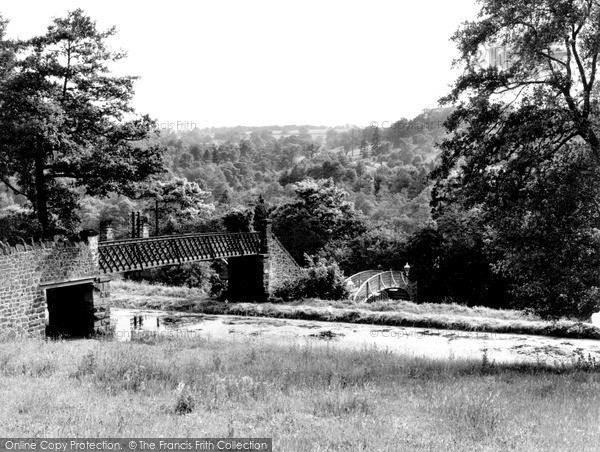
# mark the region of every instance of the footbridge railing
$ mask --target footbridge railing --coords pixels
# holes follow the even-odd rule
[[[351,298],[354,301],[366,301],[373,296],[378,295],[390,289],[400,289],[405,291],[412,300],[414,293],[414,284],[408,281],[404,273],[400,271],[394,271],[368,270],[356,274],[347,279],[346,283],[350,286]]]
[[[263,248],[259,232],[246,232],[244,233],[220,233],[194,234],[130,239],[102,242],[98,245],[100,271],[104,273],[115,273],[141,270],[164,266],[212,260],[222,258],[261,254]]]
[[[356,290],[366,281],[372,277],[377,275],[381,273],[381,270],[367,270],[355,274],[345,280],[345,283],[350,285],[352,291]]]

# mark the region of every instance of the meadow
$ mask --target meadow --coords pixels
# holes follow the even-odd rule
[[[125,344],[106,340],[49,341],[27,340],[0,343],[0,430],[1,436],[94,437],[209,437],[274,437],[274,451],[437,450],[441,451],[515,450],[536,451],[597,450],[600,434],[600,374],[596,363],[583,360],[569,367],[549,368],[537,365],[511,367],[492,364],[485,358],[467,361],[450,358],[444,361],[401,356],[374,349],[343,351],[334,347],[286,346],[260,341],[215,340],[199,337],[177,338],[140,336]]]

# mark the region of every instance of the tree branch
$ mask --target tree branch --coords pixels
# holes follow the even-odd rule
[[[31,198],[24,192],[18,189],[11,184],[6,178],[2,178],[2,182],[9,188],[14,192],[20,195],[24,196],[31,201]]]
[[[571,49],[573,53],[573,56],[577,65],[582,82],[584,87],[584,91],[587,91],[589,89],[584,67],[578,52],[576,44],[577,44],[577,33],[573,30],[570,43]]]

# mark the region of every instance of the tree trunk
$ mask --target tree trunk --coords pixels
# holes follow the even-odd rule
[[[45,234],[49,231],[50,227],[49,215],[47,203],[48,199],[46,185],[46,181],[44,172],[45,158],[43,147],[39,145],[35,158],[35,177],[36,199],[36,212],[44,233]]]

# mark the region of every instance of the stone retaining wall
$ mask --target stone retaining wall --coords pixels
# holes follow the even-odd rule
[[[269,252],[268,263],[269,280],[268,283],[268,291],[272,293],[287,281],[297,278],[301,275],[301,268],[294,259],[273,234],[269,234],[267,239]]]
[[[101,317],[107,315],[109,293],[107,282],[99,280],[98,257],[98,243],[97,236],[89,236],[85,240],[73,241],[58,238],[54,241],[49,241],[25,243],[9,246],[0,243],[0,334],[38,336],[44,334],[47,321],[47,313],[46,290],[50,287],[73,284],[81,281],[95,284],[94,297],[98,302]]]
[[[101,275],[98,263],[98,236],[92,235],[80,240],[68,240],[58,237],[53,241],[34,242],[8,246],[0,242],[0,335],[21,336],[42,336],[46,331],[51,335],[78,335],[82,330],[86,336],[94,330],[103,329],[109,324],[110,302],[109,277]],[[301,269],[292,257],[271,232],[269,223],[261,234],[262,253],[254,256],[244,256],[230,259],[229,266],[234,272],[231,283],[240,287],[231,287],[231,294],[240,296],[250,291],[252,295],[267,296],[287,281],[301,275]],[[78,330],[77,325],[84,325]]]

